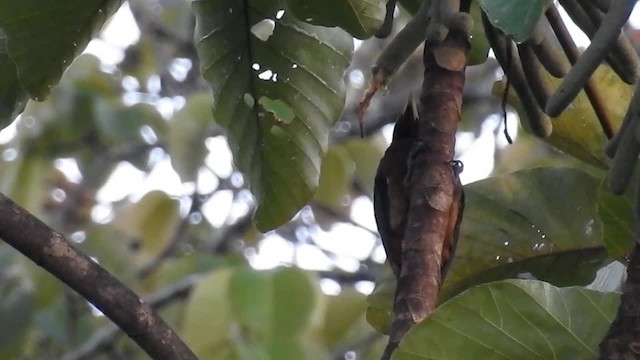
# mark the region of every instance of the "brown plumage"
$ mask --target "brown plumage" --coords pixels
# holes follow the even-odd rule
[[[391,143],[380,162],[375,179],[374,196],[374,210],[376,221],[389,264],[397,279],[400,275],[402,248],[402,243],[407,225],[407,218],[409,207],[408,189],[406,180],[412,154],[420,145],[415,144],[418,128],[417,115],[414,103],[409,101],[404,112],[396,122]],[[464,192],[458,176],[463,170],[462,162],[454,160],[449,163],[452,169],[455,185],[447,229],[443,243],[441,280],[442,284],[450,266],[456,248],[460,224],[464,207]]]
[[[374,194],[374,210],[376,221],[388,261],[397,278],[400,274],[400,263],[402,247],[402,241],[406,227],[409,204],[408,192],[405,183],[405,179],[407,175],[409,158],[417,135],[417,115],[413,101],[409,101],[403,113],[396,122],[391,143],[380,162],[375,179]]]
[[[453,201],[450,209],[449,216],[445,238],[443,244],[442,257],[441,285],[443,282],[451,265],[457,244],[459,234],[460,224],[462,220],[465,203],[464,191],[458,175],[463,171],[463,165],[461,161],[453,160],[450,163],[453,172],[455,187],[454,192],[452,197]]]

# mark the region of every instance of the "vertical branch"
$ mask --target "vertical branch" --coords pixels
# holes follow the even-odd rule
[[[454,157],[455,135],[460,118],[469,44],[467,35],[461,31],[450,31],[445,40],[438,44],[426,43],[424,53],[425,70],[420,105],[418,144],[414,149],[407,177],[410,201],[407,226],[403,240],[400,275],[393,308],[394,317],[388,345],[382,358],[389,359],[403,337],[412,326],[429,316],[435,309],[442,279],[443,265],[450,259],[444,259],[443,254],[450,256],[448,250],[453,244],[444,244],[456,240],[447,238],[451,219],[451,212],[460,210],[454,203],[454,197],[457,190],[456,174],[449,163]]]

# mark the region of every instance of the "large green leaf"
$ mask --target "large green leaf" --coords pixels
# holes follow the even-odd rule
[[[298,19],[315,25],[328,26],[336,26],[340,27],[358,39],[363,39],[368,38],[374,34],[382,24],[384,20],[386,11],[385,7],[386,1],[381,0],[286,0],[288,7]]]
[[[327,146],[329,130],[339,116],[344,104],[344,85],[342,76],[350,61],[353,47],[352,38],[340,29],[319,27],[297,21],[289,14],[279,12],[285,7],[281,1],[273,0],[247,1],[225,0],[193,1],[196,18],[195,37],[203,75],[213,89],[214,107],[214,119],[227,130],[229,143],[237,166],[245,173],[258,203],[255,219],[259,229],[265,231],[283,224],[311,199],[317,186],[322,157]]]
[[[313,278],[309,273],[297,268],[283,268],[273,273],[272,278],[274,295],[273,324],[273,333],[275,337],[299,337],[309,332],[317,320],[322,309],[321,295],[320,290],[317,285],[317,279]]]
[[[495,177],[465,186],[466,206],[455,258],[443,289],[445,293],[457,293],[472,284],[528,272],[540,279],[559,285],[585,285],[593,280],[595,272],[606,255],[600,223],[597,216],[597,197],[598,179],[576,169],[548,167],[516,172],[512,174]]]
[[[355,165],[355,176],[359,185],[364,191],[368,195],[372,198],[374,189],[374,181],[380,159],[383,157],[386,148],[377,141],[373,139],[355,139],[347,142],[344,145]]]
[[[614,195],[609,188],[608,182],[605,178],[598,189],[598,214],[603,226],[603,238],[610,255],[617,258],[622,258],[626,256],[632,248],[635,236],[634,199],[636,199],[637,188],[633,186],[628,189],[625,194],[619,195]],[[637,181],[632,182],[637,184]]]
[[[17,70],[15,65],[9,56],[6,46],[6,36],[0,28],[0,129],[10,124],[13,119],[21,112],[23,111],[27,100],[27,94],[24,89],[20,86],[17,76]]]
[[[530,35],[533,29],[549,5],[550,0],[530,0],[526,1],[516,0],[479,0],[480,5],[486,13],[493,25],[499,28],[508,35],[518,42],[525,41]]]
[[[538,168],[495,177],[465,186],[466,205],[457,248],[453,263],[442,289],[440,300],[445,300],[469,287],[485,282],[525,275],[551,282],[557,285],[585,285],[592,281],[598,268],[607,255],[602,238],[601,225],[596,212],[598,180],[583,172],[568,168]],[[379,279],[376,291],[368,298],[372,306],[369,310],[368,318],[376,328],[384,330],[388,327],[391,301],[394,291],[395,281],[388,277]]]
[[[362,338],[362,328],[358,325],[363,324],[362,317],[367,307],[366,298],[363,294],[353,289],[344,288],[339,295],[333,296],[326,296],[327,303],[323,325],[318,334],[324,345],[331,346],[335,346],[350,340],[346,339],[350,333],[355,332],[354,340]]]
[[[439,307],[433,315],[409,331],[394,354],[393,360],[442,359],[470,360],[481,359],[591,359],[598,355],[598,345],[614,317],[619,301],[619,295],[615,293],[602,293],[578,287],[558,288],[540,281],[512,280],[482,285],[467,291]]]
[[[311,336],[312,329],[324,309],[317,283],[308,273],[296,268],[283,268],[272,271],[259,271],[247,268],[222,269],[212,272],[195,290],[188,305],[184,331],[186,340],[203,359],[322,359],[327,358]],[[205,324],[210,316],[218,317],[212,325]],[[208,329],[203,333],[202,328]]]
[[[233,312],[242,329],[248,333],[252,339],[263,340],[271,338],[294,337],[300,337],[310,330],[314,313],[319,304],[320,294],[314,281],[308,274],[298,268],[285,268],[267,272],[258,272],[249,268],[236,270],[231,280],[229,291]]]
[[[179,175],[182,181],[195,181],[198,173],[198,169],[203,165],[206,156],[208,152],[205,143],[205,139],[211,135],[211,130],[213,125],[210,108],[211,106],[211,99],[209,94],[199,93],[189,98],[185,106],[173,116],[169,124],[169,133],[168,139],[172,165]]]
[[[178,200],[172,198],[167,194],[161,191],[156,190],[146,194],[136,203],[127,204],[121,208],[115,217],[113,223],[118,230],[141,241],[141,255],[148,258],[156,255],[163,251],[175,235],[174,232],[180,220]]]
[[[58,81],[66,67],[70,65],[74,58],[82,52],[95,33],[100,29],[105,22],[120,6],[122,0],[85,0],[63,1],[23,0],[22,1],[0,0],[0,27],[7,35],[7,48],[11,59],[17,67],[18,78],[22,86],[34,100],[43,100]]]
[[[318,290],[311,277],[302,270],[294,268],[285,268],[270,272],[257,272],[249,267],[235,272],[230,284],[229,293],[235,317],[248,338],[256,342],[269,341],[280,338],[301,337],[310,330],[311,321],[320,299]]]
[[[583,90],[567,109],[560,115],[553,119],[553,134],[545,140],[557,148],[585,161],[603,168],[608,167],[609,158],[603,153],[607,140],[597,117]],[[597,83],[615,129],[620,127],[633,92],[633,88],[621,80],[609,66],[605,64],[598,67],[593,76]],[[553,89],[559,85],[560,80],[547,76],[547,80],[553,83]]]
[[[182,334],[186,342],[190,347],[202,360],[213,359],[217,360],[236,359],[236,351],[231,341],[229,329],[232,323],[231,305],[227,290],[233,273],[232,269],[227,268],[212,272],[196,286],[191,295],[186,308],[185,318],[182,327]]]
[[[273,295],[273,289],[269,274],[265,272],[257,272],[250,268],[244,268],[235,271],[230,281],[229,288],[229,294],[231,306],[231,310],[245,337],[254,341],[270,338],[272,329],[274,300]]]
[[[346,149],[340,145],[335,145],[330,148],[325,157],[322,164],[319,185],[315,198],[319,202],[332,208],[338,208],[343,202],[351,186],[353,175],[355,171],[355,166]]]

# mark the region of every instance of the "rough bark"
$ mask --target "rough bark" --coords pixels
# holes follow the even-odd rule
[[[389,359],[402,338],[411,327],[430,315],[436,307],[444,266],[449,263],[455,244],[455,231],[451,221],[459,222],[461,193],[456,173],[450,163],[454,156],[455,134],[459,123],[469,43],[466,34],[452,30],[444,41],[436,45],[426,44],[424,54],[425,74],[420,100],[418,141],[411,157],[408,181],[410,203],[407,224],[402,246],[401,267],[393,309],[394,317],[388,345],[382,358]]]

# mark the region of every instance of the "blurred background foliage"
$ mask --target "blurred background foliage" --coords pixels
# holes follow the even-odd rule
[[[386,340],[376,329],[386,331],[394,286],[374,224],[371,201],[376,165],[388,144],[394,122],[410,96],[419,94],[422,79],[421,49],[416,52],[394,78],[385,94],[374,98],[365,121],[365,139],[360,139],[355,109],[367,85],[370,69],[387,40],[355,40],[355,54],[344,75],[347,104],[338,122],[332,127],[315,198],[285,225],[263,234],[255,229],[251,217],[256,208],[245,177],[235,166],[222,128],[212,120],[210,89],[201,75],[193,39],[194,20],[190,0],[133,0],[126,2],[97,39],[71,65],[45,102],[29,102],[21,116],[0,134],[0,191],[59,231],[145,299],[149,299],[203,359],[378,359]],[[502,73],[493,57],[468,68],[462,118],[455,154],[466,164],[462,179],[467,185],[467,206],[456,260],[444,289],[443,301],[476,284],[507,278],[542,279],[558,286],[588,285],[603,266],[610,278],[597,289],[615,290],[623,271],[609,264],[624,256],[631,234],[630,198],[613,197],[601,184],[608,164],[602,152],[603,141],[588,104],[582,100],[555,122],[551,146],[520,129],[517,120],[517,100],[511,98],[505,125],[515,141],[511,146],[505,141],[500,95]],[[73,292],[4,243],[0,248],[0,359],[141,359],[145,357],[128,338],[119,336],[108,320]],[[599,81],[617,118],[621,118],[631,93],[602,66]],[[400,8],[395,25],[396,32],[408,19],[407,10]],[[371,33],[372,27],[350,29],[353,35]],[[413,12],[420,2],[404,1],[405,8]],[[615,298],[600,299],[612,305],[606,314],[613,316]],[[628,28],[632,39],[639,39],[636,29]],[[486,287],[468,296],[482,297]],[[531,293],[543,290],[519,285]],[[568,292],[557,296],[576,296]]]

